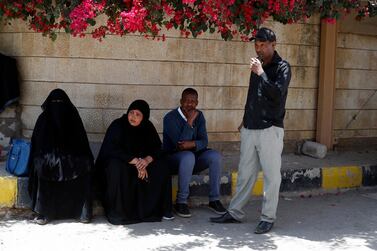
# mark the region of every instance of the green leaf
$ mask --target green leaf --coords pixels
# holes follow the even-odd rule
[[[95,26],[96,25],[96,21],[93,19],[88,19],[87,22],[89,24],[92,26]]]
[[[55,41],[57,38],[57,34],[54,32],[50,34],[50,37],[52,41]]]

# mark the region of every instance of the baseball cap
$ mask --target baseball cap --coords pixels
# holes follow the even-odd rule
[[[270,29],[263,27],[259,29],[258,30],[254,37],[250,38],[250,41],[254,41],[252,40],[264,42],[267,41],[272,42],[276,41],[276,36],[274,32]]]

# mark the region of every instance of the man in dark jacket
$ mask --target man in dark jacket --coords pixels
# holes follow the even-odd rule
[[[260,168],[261,166],[264,176],[264,193],[261,220],[255,230],[255,234],[261,234],[270,231],[276,218],[276,213],[278,202],[281,179],[281,155],[283,147],[284,127],[283,122],[285,114],[285,106],[287,95],[288,87],[291,77],[291,72],[289,63],[283,60],[275,50],[276,42],[276,37],[273,31],[267,28],[260,28],[256,34],[255,38],[255,49],[257,56],[256,58],[251,58],[250,63],[251,74],[247,99],[243,121],[240,126],[241,138],[241,151],[236,192],[229,206],[227,213],[220,217],[209,219],[213,222],[218,223],[226,223],[239,222],[244,219],[245,215],[242,209],[248,201]]]

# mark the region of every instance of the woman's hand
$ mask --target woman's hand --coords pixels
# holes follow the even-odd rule
[[[129,163],[129,164],[136,165],[139,159],[140,158],[133,158]]]
[[[146,160],[142,158],[139,158],[136,164],[135,165],[138,170],[146,169],[146,168],[149,164],[150,163]]]
[[[147,182],[148,178],[148,173],[146,169],[138,169],[138,178],[143,179],[141,180],[146,180]]]

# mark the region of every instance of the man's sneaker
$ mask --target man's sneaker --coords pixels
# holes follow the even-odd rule
[[[260,221],[260,222],[257,226],[254,232],[256,234],[263,234],[269,232],[272,228],[274,223],[264,221]]]
[[[172,212],[170,210],[169,212],[165,212],[162,218],[164,220],[171,221],[169,220],[174,220],[175,218]]]
[[[208,207],[213,211],[218,214],[221,215],[225,214],[227,211],[223,206],[221,202],[219,201],[221,200],[217,200],[213,201],[209,202],[209,203]]]
[[[33,220],[38,224],[41,225],[46,225],[49,221],[47,218],[41,215],[40,215],[38,216]]]
[[[190,210],[189,212],[188,205],[184,203],[176,203],[174,206],[174,210],[175,212],[178,216],[186,218],[191,217]]]

